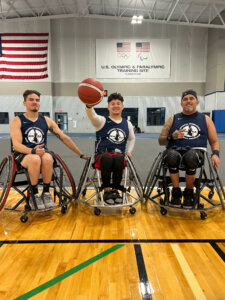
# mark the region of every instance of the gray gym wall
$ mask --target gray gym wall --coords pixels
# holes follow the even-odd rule
[[[195,89],[200,96],[200,110],[205,110],[204,94],[224,89],[225,70],[223,65],[225,61],[224,46],[225,37],[224,30],[209,30],[205,28],[144,23],[140,26],[134,26],[125,21],[105,20],[86,18],[66,18],[64,19],[46,20],[27,22],[29,21],[0,21],[0,32],[50,32],[48,65],[49,73],[49,78],[38,81],[20,81],[0,80],[0,108],[1,112],[9,111],[11,121],[15,111],[20,111],[24,108],[22,104],[22,94],[25,89],[35,89],[42,92],[41,111],[49,111],[53,120],[55,112],[63,111],[68,113],[69,121],[69,132],[93,132],[93,128],[87,121],[84,111],[84,106],[77,97],[77,87],[80,81],[88,77],[95,77],[95,39],[111,38],[118,39],[132,38],[140,39],[169,38],[171,42],[171,75],[169,79],[124,79],[100,80],[109,93],[116,91],[120,92],[125,98],[125,107],[139,107],[139,126],[146,132],[160,132],[162,126],[146,126],[146,107],[166,107],[166,118],[180,110],[180,95],[183,90],[191,88]],[[0,125],[0,133],[9,132],[9,125]],[[97,106],[106,108],[106,98]]]

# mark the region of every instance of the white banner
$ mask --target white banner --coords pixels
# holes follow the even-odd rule
[[[96,77],[99,78],[170,78],[170,39],[142,39],[138,40],[132,39],[123,40],[107,39],[96,39]]]

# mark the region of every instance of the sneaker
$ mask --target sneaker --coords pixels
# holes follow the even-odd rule
[[[114,205],[115,203],[113,196],[113,194],[111,190],[107,191],[105,191],[103,197],[104,202],[109,205]]]
[[[32,199],[31,198],[30,205],[33,211],[34,210],[41,210],[45,209],[45,206],[41,197],[38,193],[34,195],[34,200]],[[35,204],[36,202],[36,206]]]
[[[113,190],[112,195],[113,198],[116,204],[122,204],[123,200],[118,191],[119,190]]]
[[[184,199],[183,204],[183,208],[189,209],[193,208],[194,202],[194,196],[193,189],[188,189],[186,187],[183,193]]]
[[[179,208],[181,207],[181,203],[182,193],[180,188],[173,188],[172,191],[172,196],[170,204],[171,206]]]
[[[45,206],[45,208],[49,209],[47,208],[51,208],[55,207],[55,205],[54,201],[53,201],[50,193],[48,192],[46,192],[42,194],[42,198]]]

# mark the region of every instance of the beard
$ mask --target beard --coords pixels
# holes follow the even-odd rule
[[[34,108],[30,111],[34,112],[38,112],[38,109],[36,108]]]
[[[194,110],[194,108],[192,107],[185,107],[184,110],[186,112],[193,112]]]

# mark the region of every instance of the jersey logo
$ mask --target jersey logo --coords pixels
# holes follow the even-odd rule
[[[186,139],[190,140],[191,139],[195,139],[199,138],[201,129],[200,131],[200,129],[199,126],[193,123],[190,123],[182,125],[180,129],[185,129],[185,133],[183,138]]]
[[[25,133],[26,137],[25,139],[26,141],[27,142],[35,144],[39,144],[43,143],[44,138],[44,134],[42,130],[41,129],[36,127],[31,127],[33,128],[29,128]]]
[[[119,144],[123,143],[125,140],[126,135],[124,131],[118,128],[115,128],[111,129],[108,133],[108,138],[112,143]]]

